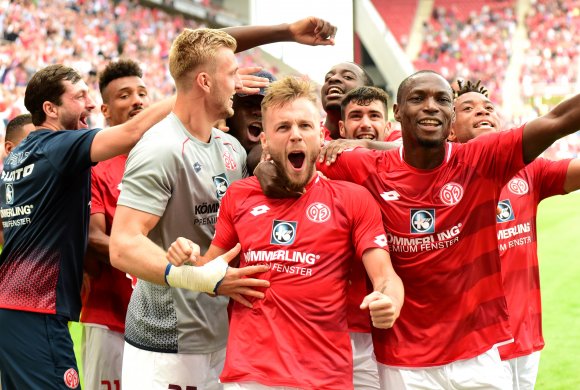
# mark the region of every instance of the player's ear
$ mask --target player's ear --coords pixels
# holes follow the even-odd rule
[[[8,155],[15,146],[13,142],[11,141],[5,141],[4,148],[5,146],[5,155]]]
[[[101,111],[105,119],[110,119],[111,115],[110,116],[109,108],[108,104],[104,104],[104,102],[101,106]]]
[[[448,141],[453,142],[457,142],[457,138],[454,127],[452,126],[451,126],[449,134],[447,138]]]
[[[401,122],[399,112],[399,106],[396,102],[393,106],[393,111],[395,120],[399,122]]]
[[[260,140],[262,147],[262,149],[265,149],[267,146],[267,142],[265,134],[265,131],[262,131],[260,134]]]
[[[196,82],[198,86],[202,89],[207,92],[210,92],[211,84],[212,86],[211,80],[211,76],[206,72],[201,72],[199,73],[198,73],[195,79]]]
[[[340,120],[339,121],[338,123],[339,127],[339,133],[342,138],[346,138],[346,130],[344,125],[344,121]]]
[[[58,106],[55,104],[49,101],[44,101],[43,106],[43,110],[45,114],[48,118],[55,119],[58,117]]]

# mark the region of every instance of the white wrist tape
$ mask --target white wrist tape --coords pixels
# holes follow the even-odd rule
[[[210,293],[214,293],[220,283],[225,276],[228,266],[228,262],[224,260],[220,255],[218,257],[206,264],[200,267],[190,266],[185,265],[178,267],[168,264],[165,277],[167,284],[172,287],[183,288],[195,291]]]

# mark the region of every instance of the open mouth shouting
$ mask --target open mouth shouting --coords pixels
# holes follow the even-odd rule
[[[327,98],[341,98],[344,94],[344,90],[337,86],[332,86],[327,89],[326,94]]]
[[[287,157],[290,164],[294,171],[298,172],[301,171],[304,167],[305,157],[306,157],[304,152],[302,151],[293,151],[289,153]]]
[[[249,124],[247,129],[248,139],[252,142],[259,142],[261,133],[263,128],[262,127],[262,122],[260,121],[255,121],[250,123]]]

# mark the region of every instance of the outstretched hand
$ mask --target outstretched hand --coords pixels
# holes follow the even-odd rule
[[[356,146],[368,147],[368,143],[366,140],[352,139],[338,139],[327,142],[321,149],[319,156],[319,163],[324,163],[326,159],[326,165],[330,165],[334,163],[339,155],[345,150],[351,148],[358,147]]]
[[[254,288],[267,288],[271,284],[266,280],[253,278],[249,278],[250,275],[267,272],[269,269],[268,265],[255,265],[239,268],[229,267],[224,277],[216,288],[216,294],[228,296],[237,302],[249,308],[252,308],[252,304],[245,296],[261,299],[265,296],[263,292],[257,290]],[[239,254],[241,246],[239,242],[235,247],[221,256],[224,261],[231,262]]]
[[[294,191],[288,188],[274,161],[270,160],[266,161],[261,161],[254,170],[254,174],[258,180],[265,195],[272,198],[286,198],[290,197],[295,198],[299,197],[303,194],[300,192]]]
[[[329,22],[319,18],[310,16],[290,24],[289,28],[295,42],[312,46],[321,45],[334,45],[337,28]]]
[[[386,329],[391,328],[398,317],[400,313],[400,308],[398,308],[391,297],[378,291],[375,291],[365,297],[360,307],[362,310],[369,309],[373,326],[377,328]]]

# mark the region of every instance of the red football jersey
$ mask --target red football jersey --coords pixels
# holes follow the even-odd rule
[[[391,142],[400,140],[402,138],[402,134],[401,130],[392,130],[385,139],[385,142]]]
[[[323,132],[324,136],[324,140],[327,141],[332,141],[333,139],[331,137],[329,129],[325,127],[324,123],[324,119],[321,123],[321,129]]]
[[[367,248],[387,248],[379,207],[366,189],[351,183],[316,178],[307,186],[305,194],[298,198],[272,199],[264,196],[255,177],[232,183],[222,201],[213,244],[227,250],[240,241],[242,248],[240,259],[240,267],[264,263],[270,265],[270,270],[257,277],[271,281],[263,300],[253,300],[253,310],[234,302],[232,311],[225,366],[220,378],[221,382],[239,382],[254,381],[269,386],[285,386],[313,389],[353,389],[352,356],[346,320],[346,288],[351,259],[360,258]]]
[[[399,318],[392,329],[386,330],[373,329],[374,348],[378,361],[386,365],[417,367],[436,366],[476,356],[490,349],[494,344],[511,339],[506,302],[502,285],[500,261],[496,233],[495,211],[502,186],[519,170],[524,167],[522,152],[522,128],[484,136],[465,144],[447,144],[444,162],[437,168],[422,171],[409,165],[403,160],[403,148],[389,151],[371,151],[360,148],[344,152],[335,164],[328,166],[319,164],[319,169],[330,178],[354,181],[368,188],[381,207],[393,264],[405,287],[405,301]]]
[[[502,190],[497,210],[497,234],[502,267],[503,280],[510,317],[510,324],[514,337],[514,341],[499,348],[502,359],[506,360],[526,355],[542,349],[544,345],[542,330],[540,285],[537,250],[536,215],[539,202],[544,198],[565,193],[563,188],[570,160],[565,160],[554,162],[538,158],[515,175]]]
[[[86,296],[84,298],[80,321],[84,323],[93,323],[106,326],[111,330],[124,333],[125,329],[125,317],[132,290],[131,281],[126,273],[104,263],[99,263],[99,271],[97,276],[90,278]],[[91,169],[91,214],[104,213],[106,222],[106,233],[110,235],[113,218],[121,188],[121,183],[125,167],[126,157],[122,155],[99,163]]]

